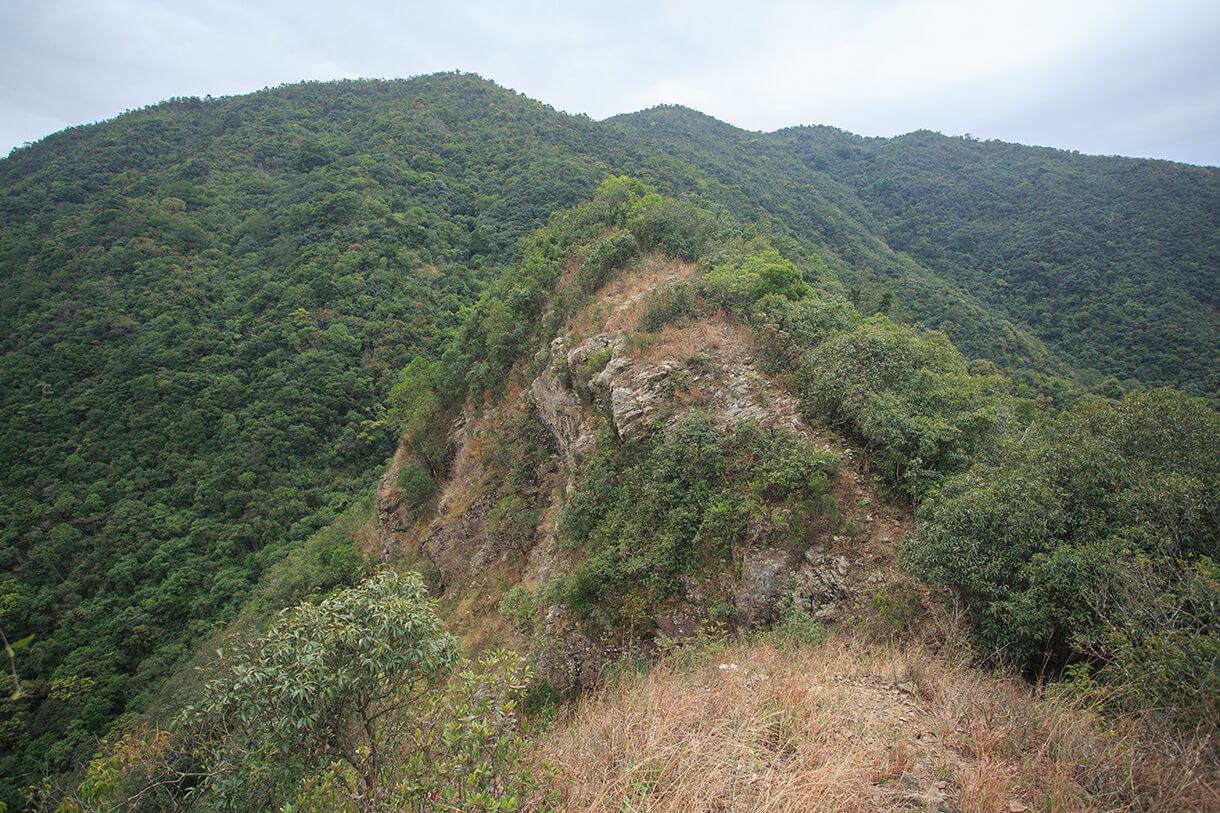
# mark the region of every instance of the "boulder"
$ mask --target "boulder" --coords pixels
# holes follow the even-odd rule
[[[748,629],[774,621],[778,615],[778,606],[786,591],[792,570],[789,556],[785,551],[773,548],[763,548],[746,551],[741,568],[741,582],[735,596],[738,621],[741,627]]]

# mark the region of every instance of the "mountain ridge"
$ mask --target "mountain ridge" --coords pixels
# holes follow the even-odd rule
[[[366,566],[345,519],[408,423],[418,418],[417,471],[403,485],[423,490],[444,469],[444,410],[403,414],[403,393],[432,387],[440,404],[496,392],[538,336],[556,269],[571,262],[578,284],[559,301],[556,319],[638,252],[695,263],[719,306],[757,324],[804,394],[806,407],[852,433],[889,487],[921,495],[971,456],[991,425],[1068,410],[1091,395],[1117,399],[1173,374],[1196,393],[1215,398],[1214,294],[1216,175],[1096,159],[1109,174],[1078,195],[1071,184],[1089,168],[1070,156],[1044,170],[1052,195],[1018,233],[1034,247],[1019,255],[1003,229],[1015,169],[988,176],[975,165],[1024,149],[920,135],[915,144],[877,145],[840,131],[750,134],[687,109],[652,114],[690,124],[682,133],[649,132],[635,113],[605,124],[562,113],[475,76],[442,74],[395,82],[306,83],[217,100],[179,99],[50,137],[0,161],[0,386],[3,395],[0,579],[6,632],[36,635],[20,662],[32,693],[4,702],[3,774],[14,777],[37,761],[58,773],[87,758],[112,719],[145,711],[199,641],[230,620],[281,565],[286,569],[266,604],[327,592],[358,578]],[[992,254],[1021,265],[1032,293],[1047,279],[1065,290],[1030,313],[1059,317],[1056,347],[1020,322],[1022,302],[993,278]],[[1104,289],[1103,306],[1070,312],[1104,281],[1092,249],[1129,278]],[[649,479],[664,461],[630,454],[603,460],[621,475]],[[1096,203],[1127,180],[1138,193],[1122,200],[1117,224],[1101,227]],[[826,375],[827,365],[860,372],[875,364],[885,396]],[[689,318],[694,289],[668,290],[669,318]],[[907,166],[902,151],[922,143],[944,154]],[[604,558],[623,601],[635,576]],[[986,218],[970,220],[975,196],[999,195]],[[1145,354],[1111,338],[1137,329]],[[1143,202],[1169,199],[1164,211],[1138,215]],[[821,303],[788,308],[788,295]],[[1073,262],[1056,265],[1044,243]]]

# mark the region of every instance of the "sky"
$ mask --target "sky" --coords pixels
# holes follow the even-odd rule
[[[360,0],[175,0],[11,0],[0,5],[0,154],[69,126],[102,120],[175,96],[233,95],[304,80],[405,77],[455,69],[480,75],[564,111],[599,119],[664,103],[683,104],[745,129],[767,131],[795,125],[826,124],[867,136],[891,136],[920,129],[1100,154],[1157,158],[1220,166],[1220,2],[1205,0],[840,0],[721,2],[467,0],[444,2]]]

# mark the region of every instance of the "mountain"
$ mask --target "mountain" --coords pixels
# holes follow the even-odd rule
[[[741,131],[685,108],[665,107],[612,118],[612,124],[671,154],[696,162],[723,184],[747,191],[751,202],[796,235],[816,235],[853,265],[844,281],[894,294],[892,314],[943,329],[965,353],[1011,364],[1038,360],[1038,350],[1013,336],[1031,335],[1068,369],[1156,386],[1173,386],[1213,399],[1220,388],[1216,269],[1220,266],[1220,170],[1147,160],[1110,158],[918,132],[891,139],[862,138],[828,127],[799,127],[766,134]]]
[[[421,548],[384,522],[358,547],[380,463],[397,454],[376,500],[405,529],[434,507],[433,492],[479,486],[448,430],[456,415],[498,408],[508,425],[467,429],[515,439],[473,515],[447,500],[456,517],[496,528],[488,557],[536,544],[525,518],[556,519],[549,493],[562,469],[575,494],[599,493],[567,542],[593,558],[573,560],[572,612],[606,616],[617,631],[640,596],[643,567],[669,601],[688,568],[714,562],[714,536],[690,559],[691,505],[673,504],[665,526],[630,532],[668,541],[634,564],[613,560],[611,541],[639,500],[682,475],[698,494],[736,495],[767,456],[790,461],[758,505],[805,513],[802,525],[756,527],[793,550],[814,527],[848,538],[873,532],[817,512],[865,498],[900,514],[976,461],[993,464],[1010,432],[1070,408],[1090,391],[1114,397],[1164,382],[1217,398],[1217,171],[1160,162],[1107,159],[924,134],[869,140],[824,127],[751,134],[682,108],[662,108],[598,122],[562,114],[473,75],[447,74],[400,81],[292,85],[228,99],[179,99],[49,137],[0,161],[0,383],[2,627],[12,641],[34,636],[15,661],[23,695],[5,702],[0,736],[10,804],[23,775],[61,774],[88,757],[115,718],[155,711],[217,628],[359,580],[377,555],[423,550],[441,588],[463,581],[484,531],[459,539],[473,549]],[[636,262],[684,286],[635,289],[664,324],[705,318],[709,301],[725,313],[720,344],[655,360],[672,366],[644,387],[645,400],[741,399],[735,388],[793,399],[787,416],[860,460],[848,466],[866,485],[854,492],[831,462],[779,435],[715,438],[724,425],[678,420],[650,447],[615,445],[629,434],[614,416],[615,392],[640,393],[613,363],[643,351],[635,323],[606,334],[590,310],[583,328],[564,327],[615,274]],[[582,469],[543,419],[545,398],[523,413],[512,387],[530,388],[547,374],[579,425],[607,405],[615,431],[580,441],[599,467]],[[1208,501],[1205,461],[1179,470],[1174,499]],[[709,594],[689,612],[748,613],[733,597]],[[463,612],[471,624],[499,599],[491,589]],[[730,542],[749,523],[728,510],[719,533]],[[737,455],[738,469],[716,472],[716,455]],[[757,355],[775,368],[753,373],[744,359]]]
[[[791,782],[828,782],[836,795],[895,810],[913,801],[993,807],[1053,770],[1055,805],[1143,804],[1153,797],[1206,808],[1216,752],[1199,746],[1182,772],[1170,767],[1185,741],[1213,729],[1217,553],[1220,416],[1202,401],[1168,389],[1129,394],[1117,402],[1092,397],[1055,414],[1016,394],[1016,382],[987,363],[969,362],[939,333],[860,313],[827,274],[785,260],[768,238],[720,211],[659,195],[635,178],[606,179],[590,202],[556,214],[480,297],[439,359],[416,358],[404,370],[385,403],[402,441],[378,484],[377,502],[273,568],[219,654],[200,663],[213,677],[171,727],[131,717],[70,798],[87,807],[157,797],[159,806],[381,810],[442,803],[461,809],[542,809],[550,801],[599,810],[608,794],[659,808],[703,793],[703,783],[678,777],[622,788],[636,768],[620,762],[630,750],[664,765],[707,758],[732,767],[718,788],[742,804],[770,794],[788,810],[809,804]],[[386,572],[260,623],[258,606],[305,578],[337,534],[408,576]],[[839,716],[807,697],[836,695],[845,683],[844,711],[868,742],[842,751],[833,777],[791,756],[824,745]],[[1067,673],[1069,700],[1013,702],[1014,689],[962,665],[965,658],[1016,667],[1040,682]],[[1025,718],[1016,737],[1000,737],[1014,765],[997,772],[965,727]],[[560,696],[591,695],[579,722],[544,728]],[[666,663],[640,699],[598,695],[608,681],[634,693],[633,672]],[[804,720],[773,740],[761,733],[779,708]],[[833,664],[813,686],[776,662]],[[643,721],[632,708],[658,694],[671,697]],[[971,700],[929,711],[923,701],[962,692]],[[898,768],[866,767],[886,742]],[[517,702],[533,708],[535,734],[523,732]],[[730,631],[744,644],[714,669]],[[767,779],[741,787],[731,776],[765,769]],[[706,743],[690,743],[673,725],[705,731]],[[704,684],[694,701],[675,698],[691,681]],[[947,592],[961,613],[955,621],[938,606]],[[457,659],[454,635],[478,661]],[[720,710],[699,720],[705,698]],[[436,658],[455,664],[438,678]],[[1066,755],[1090,752],[1096,765]]]

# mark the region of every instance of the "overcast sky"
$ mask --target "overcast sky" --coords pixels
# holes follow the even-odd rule
[[[452,0],[448,2],[319,2],[315,0],[37,0],[0,2],[0,154],[65,127],[100,120],[174,96],[239,94],[287,82],[366,77],[402,77],[453,69],[476,73],[562,110],[601,118],[662,103],[682,103],[743,128],[766,131],[799,124],[827,124],[865,135],[889,136],[920,129],[1076,150],[1220,165],[1220,2],[1213,0],[905,0],[702,2],[522,2],[518,0]]]

